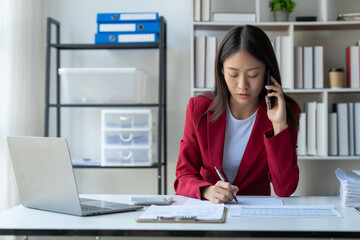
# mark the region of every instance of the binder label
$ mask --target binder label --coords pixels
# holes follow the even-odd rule
[[[155,34],[119,34],[118,37],[118,41],[119,43],[130,42],[135,42],[133,43],[140,42],[155,42]]]
[[[136,24],[100,24],[99,27],[99,32],[132,32],[136,30]]]
[[[120,14],[120,20],[124,21],[127,20],[157,20],[157,14],[155,13],[124,13]]]

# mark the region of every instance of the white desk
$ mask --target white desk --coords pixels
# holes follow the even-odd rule
[[[342,207],[338,197],[292,197],[290,198],[283,198],[285,205],[301,204],[302,205],[324,205],[333,204],[336,208],[343,216],[343,218],[251,218],[230,218],[228,215],[225,223],[135,223],[135,218],[142,213],[141,211],[86,217],[80,217],[37,210],[29,209],[20,205],[0,213],[0,235],[56,236],[160,236],[220,237],[313,237],[360,238],[360,215],[352,208]],[[129,196],[125,195],[85,195],[85,197],[89,197],[117,202],[129,202]],[[187,198],[180,196],[176,196],[176,204],[182,204]]]

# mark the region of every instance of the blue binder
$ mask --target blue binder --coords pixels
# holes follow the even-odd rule
[[[127,32],[144,33],[159,33],[160,25],[159,21],[139,21],[137,22],[117,23],[99,23],[98,26],[98,33],[109,32],[119,32],[123,33]]]
[[[95,44],[120,44],[141,43],[157,43],[157,37],[158,39],[157,33],[105,33],[96,33],[95,36]]]
[[[125,22],[144,21],[157,21],[159,20],[159,16],[157,12],[131,12],[129,13],[98,13],[97,16],[97,23],[114,23]]]

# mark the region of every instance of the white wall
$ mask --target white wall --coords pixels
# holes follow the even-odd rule
[[[61,22],[61,43],[93,43],[96,30],[96,14],[100,12],[119,12],[156,11],[167,20],[167,59],[168,127],[168,185],[167,189],[169,194],[174,193],[173,187],[175,167],[178,155],[179,144],[183,130],[185,109],[190,93],[190,36],[192,16],[192,0],[105,0],[101,1],[93,0],[48,0],[48,16],[52,17]],[[81,193],[138,193],[157,194],[156,170],[92,169],[77,169],[76,174]],[[150,73],[151,81],[156,81],[158,70],[157,62],[153,60],[155,52],[141,51],[109,51],[76,51],[64,53],[62,57],[62,66],[71,67],[118,67],[137,66],[143,68]],[[300,161],[300,183],[295,195],[337,195],[339,183],[334,174],[334,170],[339,166],[344,169],[360,168],[358,161]],[[65,134],[72,134],[77,140],[71,144],[72,152],[75,157],[85,152],[92,157],[99,157],[99,146],[100,140],[99,125],[99,112],[94,111],[81,114],[80,118],[76,120],[66,118],[65,122],[71,126],[70,130],[64,130]],[[83,138],[75,130],[79,130],[88,137]],[[90,127],[94,132],[84,131]]]

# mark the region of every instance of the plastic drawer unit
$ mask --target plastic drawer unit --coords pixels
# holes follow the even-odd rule
[[[154,146],[152,114],[150,109],[112,109],[110,110],[102,110],[101,125],[102,123],[101,129],[102,145],[101,150],[102,154],[101,159],[101,165],[106,166],[134,166],[138,165],[145,166],[150,166],[155,162]]]

